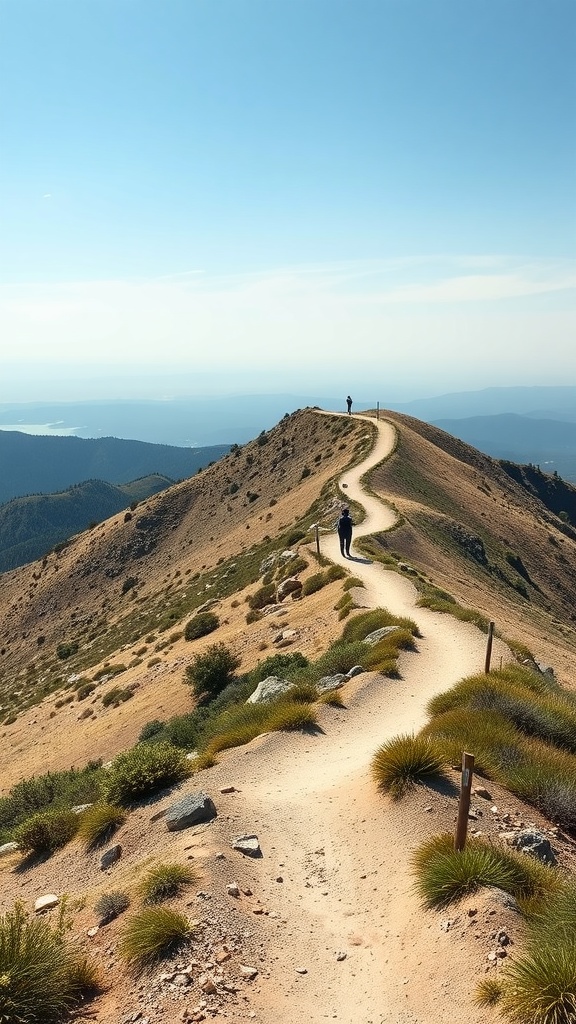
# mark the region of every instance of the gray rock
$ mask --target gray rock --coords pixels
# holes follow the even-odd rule
[[[54,894],[47,894],[36,899],[34,906],[34,910],[37,914],[53,908],[57,906],[59,902],[59,897]]]
[[[287,680],[276,676],[269,676],[258,684],[255,690],[247,700],[246,703],[256,704],[269,703],[284,695],[294,684]]]
[[[216,815],[216,808],[211,798],[201,790],[183,798],[168,808],[165,816],[168,831],[176,831],[213,819]]]
[[[354,677],[360,674],[362,674],[366,671],[363,667],[359,665],[355,665],[345,674],[349,679]]]
[[[321,677],[316,684],[316,688],[319,693],[336,690],[336,689],[341,688],[348,679],[348,676],[343,674],[336,674],[329,676]]]
[[[120,844],[116,844],[107,850],[101,857],[100,862],[101,870],[105,870],[110,867],[118,861],[122,854],[122,848]]]
[[[538,672],[540,673],[554,678],[555,675],[554,668],[543,663],[538,661],[535,662]]]
[[[77,805],[71,808],[72,812],[78,815],[80,815],[93,806],[93,803],[87,803],[85,804]]]
[[[13,853],[18,852],[19,848],[18,843],[14,842],[8,842],[0,846],[0,858],[9,855]]]
[[[262,852],[260,846],[258,838],[256,835],[245,835],[235,838],[232,842],[233,849],[237,850],[247,856],[258,858],[262,856]]]
[[[364,642],[371,646],[375,646],[382,638],[400,629],[401,627],[392,625],[378,629],[369,634],[364,638]]]
[[[417,575],[418,571],[413,567],[406,563],[402,562],[398,562],[398,569],[402,572],[404,572],[408,574]]]
[[[556,859],[553,851],[550,842],[544,834],[534,829],[524,830],[515,834],[511,841],[511,845],[521,852],[531,856],[547,864],[556,864]]]

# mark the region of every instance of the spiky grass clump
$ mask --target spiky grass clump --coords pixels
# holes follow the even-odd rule
[[[311,731],[318,729],[318,722],[316,713],[312,704],[299,703],[288,700],[277,703],[271,707],[267,725],[269,731]]]
[[[501,1005],[503,1011],[510,1020],[523,1024],[571,1024],[576,1018],[576,942],[572,939],[558,944],[534,944],[507,968]]]
[[[311,704],[318,700],[318,692],[315,686],[309,683],[301,682],[292,687],[287,695],[290,701],[294,703]]]
[[[147,873],[140,886],[140,893],[145,903],[150,904],[158,903],[178,896],[186,886],[192,883],[196,878],[195,874],[189,866],[176,863],[167,863],[158,865]]]
[[[124,804],[140,799],[183,780],[190,774],[190,768],[182,750],[165,743],[144,745],[140,744],[117,757],[110,768],[107,778],[107,800],[113,804]]]
[[[0,917],[0,1021],[6,1024],[57,1024],[65,1018],[75,1001],[98,988],[98,975],[92,963],[84,962],[86,958],[72,954],[64,939],[62,928],[52,928],[45,920],[28,918],[21,905],[17,905],[13,910]]]
[[[130,904],[130,899],[126,893],[118,891],[110,891],[112,892],[102,894],[97,901],[94,907],[94,911],[98,917],[101,925],[106,924],[113,920],[126,910]]]
[[[191,937],[193,930],[189,920],[183,915],[165,907],[148,907],[135,916],[127,923],[119,949],[121,955],[135,970],[142,970],[153,965],[160,960],[181,948]]]
[[[499,1002],[502,996],[503,988],[501,981],[498,979],[489,977],[481,980],[477,985],[474,997],[474,1001],[481,1006],[494,1006]]]
[[[464,851],[456,852],[453,848],[453,836],[444,833],[427,841],[415,852],[413,860],[417,880],[416,887],[425,907],[440,907],[459,900],[482,887],[500,888],[520,901],[525,900],[531,901],[532,905],[542,899],[547,899],[560,885],[558,873],[525,856],[499,849],[479,839],[469,840]]]
[[[340,709],[344,709],[345,705],[339,688],[335,690],[327,690],[320,694],[317,703]]]
[[[31,816],[14,831],[14,838],[23,852],[28,853],[51,853],[67,844],[75,835],[79,826],[79,816],[70,810],[53,810]]]
[[[78,832],[80,838],[89,850],[95,849],[109,840],[116,830],[126,819],[126,812],[120,807],[109,804],[97,804],[84,812],[80,820]]]
[[[391,794],[393,798],[398,798],[404,794],[407,789],[419,782],[433,778],[438,778],[443,775],[444,761],[441,753],[436,745],[428,738],[411,734],[402,734],[384,743],[376,752],[372,760],[372,776],[379,788]]]

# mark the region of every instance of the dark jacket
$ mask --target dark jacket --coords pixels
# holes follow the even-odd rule
[[[348,512],[346,511],[341,514],[337,523],[337,530],[339,535],[344,537],[351,536],[352,532],[353,523]]]

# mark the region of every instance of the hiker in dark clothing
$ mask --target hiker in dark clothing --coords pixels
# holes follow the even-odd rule
[[[341,555],[350,557],[350,545],[352,537],[352,533],[353,523],[350,516],[348,507],[344,507],[338,520],[337,525],[337,530],[339,538]]]
[[[346,399],[347,409],[348,415],[350,415],[353,401],[349,394]]]

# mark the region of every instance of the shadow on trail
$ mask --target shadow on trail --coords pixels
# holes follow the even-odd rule
[[[373,561],[367,558],[362,557],[353,555],[344,556],[348,559],[347,560],[355,562],[366,565],[372,565]]]

